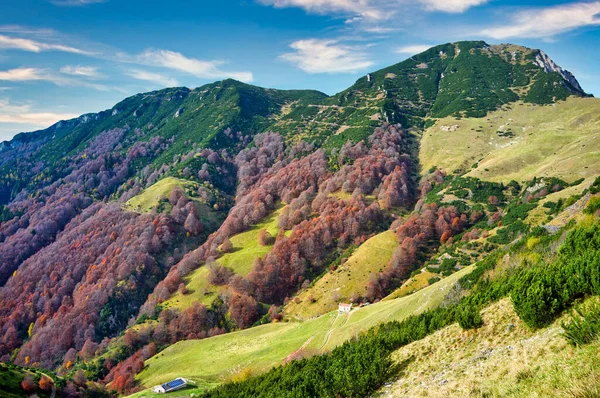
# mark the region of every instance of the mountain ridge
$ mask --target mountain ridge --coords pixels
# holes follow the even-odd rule
[[[84,114],[74,119],[62,120],[47,128],[30,132],[19,133],[13,139],[0,142],[0,151],[6,150],[44,134],[55,133],[59,132],[63,129],[73,128],[99,118],[105,118],[110,112],[110,116],[115,116],[120,112],[119,107],[135,99],[162,95],[170,93],[179,94],[184,93],[188,94],[222,86],[235,85],[243,87],[250,87],[268,92],[295,94],[301,93],[314,95],[328,101],[347,102],[349,94],[364,87],[366,82],[372,85],[375,80],[371,78],[385,72],[387,76],[401,66],[412,61],[422,61],[434,53],[439,53],[440,57],[454,56],[458,57],[462,51],[461,46],[466,46],[477,49],[488,50],[492,53],[505,55],[510,54],[513,62],[517,62],[517,57],[530,57],[529,61],[548,73],[557,73],[568,86],[567,90],[573,94],[588,97],[573,74],[559,66],[541,50],[510,44],[490,45],[482,41],[463,41],[437,45],[423,52],[412,56],[406,60],[370,73],[356,80],[354,84],[348,88],[330,96],[313,89],[290,89],[286,90],[273,88],[264,88],[240,82],[233,79],[225,79],[194,88],[180,87],[171,87],[144,93],[139,93],[128,97],[106,110],[95,113]],[[390,115],[386,115],[386,122],[392,122]],[[420,62],[417,67],[421,66],[424,62]]]

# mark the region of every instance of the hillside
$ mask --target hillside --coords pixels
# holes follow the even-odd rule
[[[175,344],[146,362],[147,367],[138,376],[143,387],[150,387],[180,375],[191,379],[200,387],[210,386],[235,377],[237,371],[249,374],[259,374],[274,366],[296,358],[327,352],[358,334],[383,321],[401,320],[411,315],[419,313],[439,305],[458,278],[469,272],[472,268],[467,268],[440,283],[425,289],[408,297],[379,303],[356,309],[348,315],[338,315],[337,311],[303,322],[290,322],[274,323],[207,339],[186,341]]]
[[[464,331],[456,324],[441,330],[417,342],[409,344],[393,354],[393,360],[402,367],[402,377],[396,381],[385,385],[375,396],[380,397],[410,396],[414,397],[441,396],[445,395],[468,397],[481,395],[522,397],[563,396],[592,396],[597,393],[598,341],[582,347],[572,347],[562,335],[561,323],[568,321],[569,316],[565,315],[546,328],[533,331],[522,322],[514,311],[509,300],[500,300],[482,311],[483,327],[473,331]]]
[[[527,275],[542,259],[558,269],[575,266],[555,253],[567,235],[594,225],[600,184],[598,164],[598,100],[588,97],[574,78],[539,50],[473,41],[440,45],[357,80],[353,86],[331,97],[314,90],[276,90],[225,80],[193,89],[173,88],[129,97],[109,110],[56,124],[46,130],[18,135],[0,150],[0,361],[50,371],[92,396],[100,385],[108,395],[125,395],[181,375],[192,379],[207,396],[265,395],[257,385],[273,378],[273,391],[286,395],[310,396],[333,390],[344,396],[366,396],[391,379],[392,352],[457,322],[476,327],[478,311],[518,291],[516,279],[490,293],[498,257],[518,251],[512,267]],[[596,293],[576,285],[550,321],[554,320],[576,300]],[[312,372],[321,368],[333,373],[317,388]],[[349,315],[336,315],[337,304],[352,302],[355,308]],[[291,368],[297,370],[301,384],[285,387]],[[573,252],[574,259],[590,255],[586,248]],[[344,377],[332,377],[341,363]],[[516,307],[519,316],[534,316]]]
[[[490,113],[483,118],[463,118],[459,120],[450,117],[438,119],[435,124],[424,131],[421,142],[420,161],[425,170],[435,165],[449,172],[461,170],[471,176],[486,180],[508,183],[512,180],[523,181],[536,177],[552,176],[572,181],[582,178],[594,177],[600,174],[598,157],[600,118],[598,114],[600,104],[596,99],[572,97],[549,106],[538,106],[521,102],[505,106],[501,109]]]

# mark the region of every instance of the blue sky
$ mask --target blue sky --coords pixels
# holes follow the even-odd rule
[[[0,141],[11,138],[16,133],[44,128],[59,120],[109,108],[129,95],[170,86],[196,87],[206,83],[230,77],[261,86],[279,88],[312,88],[331,94],[346,88],[362,75],[400,61],[430,46],[451,41],[480,39],[492,43],[514,43],[542,49],[560,65],[574,73],[587,92],[600,94],[600,1],[423,0],[44,0],[0,1]]]

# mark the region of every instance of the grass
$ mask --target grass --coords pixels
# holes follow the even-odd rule
[[[309,288],[298,294],[299,303],[292,301],[284,308],[284,316],[296,319],[306,319],[323,314],[336,309],[339,302],[349,302],[352,295],[364,296],[367,291],[367,285],[370,276],[383,270],[387,265],[397,244],[395,235],[393,231],[386,231],[371,238],[362,244],[350,257],[347,262],[334,271],[329,272],[319,279]],[[310,298],[314,299],[312,303]]]
[[[438,120],[435,125],[425,131],[421,141],[420,161],[423,170],[428,170],[434,165],[451,172],[458,169],[468,171],[467,175],[490,181],[507,182],[511,180],[524,181],[530,180],[534,177],[553,176],[571,182],[580,178],[587,178],[600,174],[600,152],[596,151],[600,144],[600,100],[593,98],[577,98],[572,97],[553,105],[539,106],[517,102],[504,109],[492,112],[483,118],[466,118],[459,120],[449,117]],[[459,125],[457,131],[442,131],[441,126]],[[500,137],[497,132],[510,130],[513,137]]]
[[[330,350],[371,327],[383,322],[403,319],[439,305],[453,285],[460,277],[471,271],[473,267],[468,267],[439,282],[409,296],[393,300],[384,301],[354,310],[350,314],[339,315],[335,311],[304,322],[294,322],[272,323],[240,331],[201,340],[190,340],[177,343],[169,347],[146,362],[146,367],[137,377],[142,386],[148,388],[177,377],[183,377],[193,380],[201,388],[206,388],[231,378],[241,371],[257,374],[283,362],[293,354],[304,351],[314,354]],[[148,391],[135,396],[152,396]]]
[[[481,311],[484,322],[483,328],[465,332],[456,324],[450,326],[396,351],[393,356],[396,363],[405,365],[396,382],[380,390],[378,397],[399,396],[424,397],[445,396],[478,397],[564,397],[568,396],[595,397],[599,395],[586,395],[598,390],[598,379],[600,375],[600,357],[597,353],[600,346],[599,340],[580,348],[572,348],[562,335],[559,319],[549,327],[535,331],[530,330],[517,316],[509,299],[504,299]]]
[[[31,373],[37,386],[39,379],[43,374],[40,370],[31,368],[30,369],[26,369],[13,364],[3,363],[0,362],[0,396],[4,398],[15,398],[27,396],[29,395],[21,388],[21,383],[27,373]],[[46,392],[37,387],[34,396],[45,397],[50,396],[50,392]]]
[[[233,251],[225,254],[217,259],[217,263],[223,266],[231,268],[237,275],[246,276],[251,270],[254,262],[256,258],[265,256],[272,249],[273,245],[261,246],[258,242],[258,234],[260,230],[264,228],[273,236],[277,236],[277,219],[284,206],[280,205],[276,210],[267,217],[260,223],[254,226],[249,230],[233,236],[230,239],[233,246]],[[189,291],[185,294],[177,292],[168,300],[164,304],[166,307],[184,309],[193,305],[193,303],[198,302],[208,305],[215,299],[220,292],[222,288],[211,285],[208,281],[209,268],[204,265],[189,274],[183,279]]]
[[[540,200],[538,207],[531,210],[525,220],[528,224],[533,225],[543,224],[547,216],[546,212],[549,210],[542,206],[548,202],[556,202],[561,199],[565,200],[572,196],[579,195],[587,188],[590,186],[594,179],[595,178],[588,178],[583,182],[576,186],[570,187],[558,192],[550,194]],[[565,208],[551,220],[547,225],[564,226],[570,219],[575,218],[577,221],[585,216],[583,210],[589,201],[589,197],[584,196],[575,203],[571,209]]]
[[[172,177],[167,177],[160,180],[126,202],[126,206],[128,209],[142,212],[148,212],[159,205],[161,199],[168,198],[171,191],[177,188],[180,188],[185,191],[196,188],[196,183]]]
[[[216,211],[206,204],[205,202],[195,195],[199,185],[195,182],[185,180],[174,177],[166,177],[157,182],[126,202],[125,207],[127,210],[141,212],[149,212],[161,205],[161,200],[167,199],[173,189],[180,188],[183,190],[188,198],[195,202],[198,212],[200,220],[203,224],[211,229],[216,229],[222,221],[223,212]],[[172,206],[167,201],[162,203],[165,207],[165,210],[170,210]]]
[[[434,277],[439,277],[439,275],[428,271],[424,269],[421,272],[408,280],[399,288],[383,299],[388,300],[406,296],[426,287],[429,286],[429,280]]]

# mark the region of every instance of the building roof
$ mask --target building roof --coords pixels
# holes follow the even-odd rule
[[[169,390],[175,388],[180,387],[186,384],[185,380],[181,378],[177,378],[164,384],[162,384],[162,386],[165,390]]]
[[[344,308],[351,308],[352,306],[352,304],[340,303],[339,302],[339,307]]]

